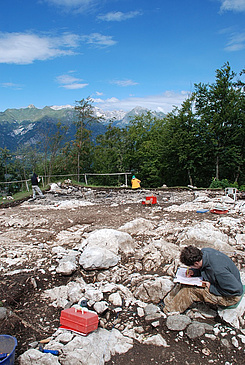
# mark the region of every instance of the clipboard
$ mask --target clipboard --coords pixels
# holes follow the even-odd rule
[[[195,277],[188,277],[186,276],[187,268],[178,268],[176,275],[173,281],[175,282],[173,283],[180,283],[182,284],[196,286],[203,287],[203,279],[201,276]]]

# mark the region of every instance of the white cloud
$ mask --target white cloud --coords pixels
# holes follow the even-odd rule
[[[4,82],[6,83],[1,83],[0,86],[4,88],[7,88],[16,90],[20,90],[24,87],[21,85],[10,82]]]
[[[104,100],[100,98],[96,99],[93,99],[96,104],[101,108],[105,110],[120,110],[129,111],[136,107],[136,106],[140,106],[152,110],[161,111],[165,113],[168,113],[172,111],[174,106],[180,107],[184,100],[189,96],[189,92],[185,91],[178,93],[171,91],[167,91],[159,95],[151,95],[143,97],[131,97],[121,100],[115,97],[109,98]]]
[[[235,35],[235,33],[231,35],[226,47],[225,48],[226,51],[230,51],[230,52],[242,50],[245,48],[245,33],[239,33],[241,34],[236,33]]]
[[[112,39],[112,36],[106,36],[99,33],[93,33],[89,35],[86,35],[82,37],[87,44],[91,44],[92,45],[106,47],[115,45],[117,42]]]
[[[221,10],[224,11],[230,11],[228,10],[234,11],[241,12],[245,11],[245,0],[220,0],[221,2]]]
[[[124,87],[136,85],[138,85],[138,83],[131,80],[115,80],[111,81],[111,84],[115,84],[119,86]]]
[[[56,78],[56,80],[59,82],[57,83],[64,84],[70,84],[78,81],[82,81],[82,80],[66,74],[65,75],[61,75]]]
[[[77,12],[83,12],[89,9],[98,3],[98,0],[43,0],[48,4],[56,6],[65,10],[74,10]]]
[[[0,32],[0,63],[30,64],[37,60],[45,60],[57,57],[74,54],[73,48],[77,45],[77,36],[70,34],[71,35],[66,34],[58,38],[58,37],[41,36],[33,34],[25,33],[6,33]]]
[[[136,16],[140,15],[140,12],[138,11],[133,11],[125,13],[118,11],[116,12],[110,12],[106,14],[98,16],[98,19],[110,22],[111,21],[117,21],[119,22],[136,17]]]
[[[80,89],[85,87],[89,85],[86,83],[81,83],[82,79],[76,78],[70,75],[65,74],[57,77],[56,80],[60,85],[60,87],[70,90]]]
[[[78,83],[74,83],[72,84],[68,84],[61,86],[64,88],[71,90],[77,89],[81,89],[89,85],[85,83],[86,84]]]
[[[111,36],[105,36],[98,33],[94,33],[90,35],[78,35],[69,33],[65,33],[58,37],[47,35],[40,35],[29,33],[6,33],[0,32],[0,63],[21,64],[30,64],[37,60],[42,61],[63,56],[69,56],[77,54],[74,50],[80,46],[82,42],[97,46],[111,46],[117,43],[113,40]]]
[[[55,5],[64,6],[73,7],[82,5],[86,5],[92,2],[92,0],[44,0],[47,2]]]

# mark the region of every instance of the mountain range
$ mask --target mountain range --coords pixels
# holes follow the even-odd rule
[[[74,107],[69,105],[63,106],[46,106],[42,109],[37,108],[33,105],[29,105],[27,108],[13,109],[7,109],[3,112],[0,112],[0,148],[6,148],[13,152],[17,149],[25,145],[34,145],[41,141],[41,136],[48,132],[49,136],[57,130],[57,123],[61,123],[61,125],[67,126],[66,141],[73,139],[76,131],[74,123],[76,117],[75,114]],[[97,135],[105,133],[108,124],[111,123],[116,127],[123,128],[127,126],[131,120],[140,115],[145,114],[150,110],[140,107],[136,107],[129,112],[119,111],[104,111],[94,106],[94,114],[98,117],[103,117],[102,122],[98,123],[95,123],[88,127],[92,133],[92,139],[95,141]],[[151,112],[152,115],[159,118],[164,118],[166,114],[159,112]]]

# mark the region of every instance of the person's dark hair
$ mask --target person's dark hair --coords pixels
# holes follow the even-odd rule
[[[189,266],[193,266],[195,262],[198,262],[202,260],[202,251],[196,247],[189,245],[190,246],[186,246],[181,252],[180,256],[180,260],[184,265]]]

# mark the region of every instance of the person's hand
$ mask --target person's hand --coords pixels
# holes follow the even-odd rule
[[[186,277],[192,277],[194,274],[193,270],[192,270],[188,268],[186,271]]]
[[[209,290],[210,286],[210,282],[206,281],[202,281],[203,285],[204,286],[208,288]]]

